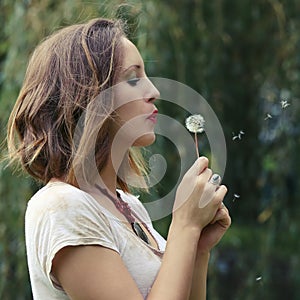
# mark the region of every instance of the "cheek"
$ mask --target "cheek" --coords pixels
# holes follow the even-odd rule
[[[136,111],[135,105],[134,107],[133,102],[130,102],[120,107],[116,110],[118,117],[122,120],[126,121],[131,119],[135,116],[136,112],[135,109]]]
[[[123,105],[116,110],[117,115],[122,125],[125,122],[139,123],[140,122],[146,117],[142,116],[147,113],[143,110],[143,100],[136,100],[138,101],[133,101],[126,103],[128,104]]]
[[[123,110],[125,106],[126,107],[129,106],[131,111],[132,108],[131,105],[133,105],[139,100],[143,99],[143,96],[142,91],[137,88],[130,87],[128,83],[123,82],[118,84],[118,85],[114,87],[114,94],[115,110]]]
[[[145,116],[140,117],[136,117],[130,118],[129,116],[125,119],[119,119],[120,117],[119,115],[117,120],[112,131],[114,132],[113,137],[115,144],[116,142],[119,148],[128,148],[132,146],[146,146],[151,144],[155,141],[154,124],[150,121],[145,119]]]

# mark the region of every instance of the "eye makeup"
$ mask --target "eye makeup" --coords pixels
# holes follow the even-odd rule
[[[129,72],[127,79],[127,83],[131,86],[136,86],[140,79],[138,76],[137,71],[132,70],[132,71]]]
[[[136,86],[137,84],[140,80],[140,78],[134,78],[127,80],[127,83],[131,86]]]

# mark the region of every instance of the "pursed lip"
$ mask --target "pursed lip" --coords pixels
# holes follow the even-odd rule
[[[154,123],[158,122],[157,121],[157,117],[158,111],[159,110],[155,109],[150,116],[149,116],[146,118],[150,120]]]

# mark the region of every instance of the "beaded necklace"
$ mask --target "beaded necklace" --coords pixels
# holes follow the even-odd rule
[[[117,191],[117,198],[114,197],[110,194],[109,194],[107,190],[103,188],[96,184],[96,188],[98,189],[112,201],[115,206],[118,210],[120,212],[123,214],[131,226],[134,233],[146,243],[150,246],[150,242],[148,238],[148,237],[138,222],[136,222],[137,215],[131,210],[130,206],[126,202],[122,200],[120,195]],[[145,228],[147,228],[146,224],[142,222],[141,222]]]

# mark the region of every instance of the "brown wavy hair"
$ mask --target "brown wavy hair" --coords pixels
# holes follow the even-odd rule
[[[78,174],[87,180],[91,180],[95,175],[90,170],[90,164],[95,161],[98,173],[104,167],[108,159],[110,150],[109,139],[109,125],[113,117],[113,101],[108,92],[99,98],[100,93],[112,87],[116,82],[118,75],[118,71],[123,59],[121,40],[125,35],[123,23],[119,20],[99,19],[94,19],[86,23],[69,26],[59,30],[40,43],[31,56],[27,69],[22,87],[9,119],[7,137],[8,149],[11,162],[16,161],[21,162],[21,166],[33,177],[45,183],[52,178],[63,178],[71,184],[75,184]],[[141,177],[145,170],[143,158],[137,149],[130,149],[127,158],[127,164],[135,174]],[[129,190],[127,183],[118,176],[118,185],[125,191]],[[89,142],[94,137],[96,141],[94,145]],[[95,121],[99,127],[95,130]],[[90,156],[94,157],[91,162]]]

